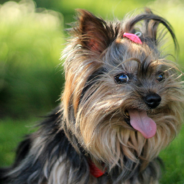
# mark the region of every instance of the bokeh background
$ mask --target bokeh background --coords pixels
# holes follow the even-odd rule
[[[156,13],[164,17],[172,24],[179,42],[180,48],[180,52],[178,57],[178,61],[183,71],[184,63],[184,2],[179,0],[94,0],[32,0],[12,1],[0,0],[0,166],[7,166],[12,163],[14,156],[14,149],[23,136],[23,135],[34,131],[33,125],[42,118],[38,117],[46,114],[60,102],[60,96],[64,82],[64,73],[62,67],[62,62],[59,58],[69,36],[65,30],[71,26],[68,24],[75,21],[75,9],[86,9],[99,16],[112,21],[116,17],[121,20],[126,13],[143,10],[145,6],[149,7]],[[171,144],[171,145],[160,154],[165,163],[165,172],[163,172],[162,184],[184,184],[184,148],[183,144],[184,132],[183,128],[180,134]],[[172,52],[173,48],[172,43],[168,41],[166,49]]]

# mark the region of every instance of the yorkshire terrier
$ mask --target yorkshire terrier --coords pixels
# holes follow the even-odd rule
[[[132,17],[126,18],[122,21],[107,22],[84,10],[78,10],[78,20],[71,32],[71,38],[63,54],[65,61],[64,65],[66,82],[62,96],[61,105],[52,112],[44,121],[40,123],[38,131],[26,136],[24,140],[19,144],[16,154],[16,158],[14,163],[11,167],[0,170],[0,183],[7,184],[158,184],[162,168],[162,163],[158,156],[160,151],[170,143],[180,130],[182,122],[184,95],[181,77],[182,73],[174,62],[167,60],[165,55],[161,51],[164,36],[167,32],[170,34],[176,48],[178,47],[177,41],[172,28],[168,21],[161,17],[152,13],[148,7],[145,12]],[[161,23],[163,29],[157,29]]]

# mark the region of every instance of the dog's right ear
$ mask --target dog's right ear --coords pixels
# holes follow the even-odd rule
[[[105,21],[99,18],[98,18],[89,12],[84,10],[78,10],[79,15],[78,18],[78,25],[75,31],[76,31],[81,45],[85,48],[90,50],[96,52],[100,53],[104,51],[116,37],[117,35],[117,27],[115,31],[110,23],[109,26]]]

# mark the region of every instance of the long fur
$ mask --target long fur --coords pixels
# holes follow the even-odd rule
[[[154,14],[148,9],[144,13],[121,21],[111,22],[107,22],[84,10],[79,10],[78,21],[76,25],[71,31],[72,37],[63,53],[65,73],[65,86],[61,101],[61,105],[52,112],[39,126],[39,130],[31,135],[27,135],[24,141],[18,147],[14,164],[10,167],[5,169],[0,169],[0,183],[7,184],[90,184],[157,184],[161,173],[161,161],[158,157],[160,151],[168,145],[178,133],[181,127],[184,97],[182,83],[180,77],[180,71],[175,63],[166,59],[160,50],[163,38],[163,30],[159,36],[158,25],[162,24],[173,39],[176,49],[178,48],[177,40],[170,24],[163,18]],[[125,114],[126,110],[131,108],[146,111],[149,116],[157,123],[157,130],[154,137],[147,139],[139,132],[134,129],[125,121]],[[162,100],[159,106],[154,109],[150,109],[145,103],[143,99],[150,92],[159,94]],[[141,34],[142,45],[136,44],[127,39],[123,38],[123,32],[136,33],[138,30]],[[102,177],[96,178],[90,174],[89,160],[93,161],[97,167],[107,172]],[[114,77],[122,72],[128,73],[131,78],[131,82],[124,84],[118,84],[114,81]],[[164,72],[165,76],[164,80],[160,82],[155,79],[160,72]]]

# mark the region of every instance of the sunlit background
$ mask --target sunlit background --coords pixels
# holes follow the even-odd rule
[[[184,2],[177,0],[92,0],[33,0],[12,1],[0,0],[0,93],[0,166],[6,166],[12,163],[14,156],[14,149],[24,134],[31,132],[35,121],[42,119],[38,117],[46,114],[56,106],[60,101],[60,96],[64,82],[64,73],[62,67],[62,61],[60,60],[61,52],[66,43],[68,35],[66,29],[70,27],[68,24],[75,21],[76,9],[86,9],[96,15],[108,20],[112,20],[115,18],[122,19],[126,13],[131,13],[143,11],[146,6],[151,8],[153,12],[162,16],[168,20],[174,28],[180,47],[180,52],[177,60],[183,69],[184,65]],[[161,181],[162,184],[184,184],[184,148],[182,139],[184,138],[184,129],[177,138],[160,156],[164,159],[166,170]],[[173,47],[172,42],[168,41],[166,48],[173,54]]]

